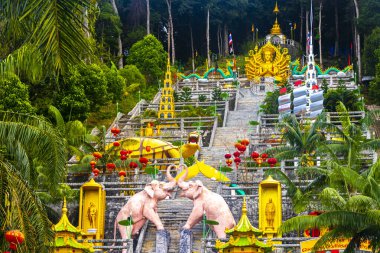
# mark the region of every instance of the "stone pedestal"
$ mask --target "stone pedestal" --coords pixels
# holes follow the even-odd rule
[[[168,231],[164,230],[157,230],[156,235],[156,253],[167,253],[169,248],[170,242],[170,234]]]
[[[187,229],[182,229],[180,232],[180,240],[179,253],[192,253],[192,249],[193,235],[191,230]]]

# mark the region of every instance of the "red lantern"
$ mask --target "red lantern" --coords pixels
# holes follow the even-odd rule
[[[231,154],[227,153],[227,155],[226,153],[224,157],[226,158],[224,159],[230,159],[232,157]]]
[[[256,159],[261,156],[260,155],[258,152],[254,151],[251,153],[251,157],[252,159]]]
[[[140,156],[139,161],[143,166],[143,167],[147,167],[146,166],[149,160],[145,157],[141,157]]]
[[[277,159],[275,158],[269,158],[267,161],[270,166],[271,167],[275,167],[273,166],[277,163]]]
[[[249,141],[248,139],[243,139],[241,142],[242,145],[247,146],[248,146],[250,142]]]
[[[241,162],[241,161],[240,157],[236,157],[234,160],[234,161],[237,167]]]
[[[264,153],[262,155],[261,153],[261,157],[265,163],[266,159],[267,161],[268,155],[269,154]]]
[[[240,141],[238,141],[238,142],[234,144],[235,149],[236,148],[240,145],[241,145]]]
[[[90,161],[91,168],[94,169],[96,165],[96,162],[94,161]]]
[[[95,159],[96,160],[100,159],[101,157],[102,159],[102,154],[99,152],[93,152],[93,156]]]
[[[134,169],[138,167],[138,164],[137,163],[132,161],[131,163],[130,161],[129,168]]]
[[[118,173],[120,177],[125,177],[126,176],[126,172],[125,171],[121,171]]]
[[[114,136],[115,137],[122,131],[116,126],[114,126],[111,130],[111,132]]]
[[[147,152],[150,152],[151,150],[151,146],[146,146],[145,148]]]
[[[246,150],[246,146],[242,144],[237,147],[238,151],[240,151],[240,153],[244,153]]]
[[[117,166],[113,163],[107,163],[106,168],[107,166],[107,169],[111,171],[115,169],[116,167]]]
[[[233,153],[233,155],[235,158],[240,156],[240,152],[237,151]]]
[[[119,147],[120,145],[121,144],[117,141],[113,142],[113,144],[114,147]]]
[[[100,172],[100,170],[96,168],[92,170],[92,171],[94,175],[94,176],[98,176]]]
[[[229,166],[231,166],[233,161],[230,159],[226,159],[226,162],[227,166],[231,167]]]
[[[125,155],[121,155],[120,158],[123,162],[124,161],[127,159],[127,156]]]
[[[25,239],[23,233],[18,230],[10,230],[12,231],[7,231],[5,234],[5,238],[8,243],[10,243],[10,246],[9,246],[11,250],[17,250],[17,246],[22,243],[23,243],[24,239]]]
[[[123,149],[121,150],[120,151],[120,155],[127,155],[128,153],[128,151]]]

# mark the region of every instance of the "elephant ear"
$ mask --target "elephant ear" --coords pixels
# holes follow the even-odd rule
[[[202,193],[203,189],[203,183],[201,181],[197,180],[196,183],[196,187],[198,188],[194,191],[193,198],[194,199],[198,198],[198,196]]]
[[[148,186],[145,186],[144,190],[148,195],[151,199],[152,198],[154,197],[154,191],[151,185],[146,185]]]

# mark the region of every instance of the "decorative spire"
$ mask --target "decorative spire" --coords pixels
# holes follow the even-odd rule
[[[63,200],[62,215],[63,217],[63,215],[67,215],[68,209],[67,208],[66,201],[66,197],[64,197]]]
[[[244,196],[243,201],[242,212],[242,216],[245,215],[247,215],[247,210],[246,199]]]
[[[169,72],[170,74],[171,70],[170,67],[171,69],[170,63],[170,59],[168,56],[167,63],[167,74]]]
[[[280,11],[278,7],[278,5],[277,0],[275,6],[275,7],[273,11],[274,14],[275,12],[276,16]]]

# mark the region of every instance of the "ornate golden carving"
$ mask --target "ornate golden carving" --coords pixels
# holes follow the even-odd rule
[[[259,49],[255,48],[255,50],[250,50],[249,57],[245,57],[246,64],[245,69],[248,80],[254,80],[258,82],[261,77],[273,77],[278,82],[285,82],[288,78],[290,74],[290,70],[289,66],[291,58],[288,54],[288,49],[284,48],[282,49],[273,45],[269,40],[264,46]]]
[[[274,222],[276,209],[274,203],[272,202],[272,198],[270,198],[268,203],[266,204],[265,209],[265,213],[267,224],[268,227],[273,228],[273,224]]]

